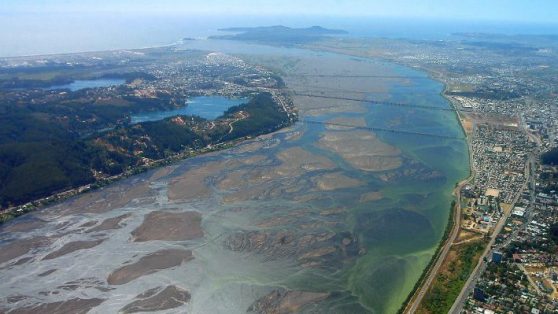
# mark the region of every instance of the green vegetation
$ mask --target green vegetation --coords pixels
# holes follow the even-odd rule
[[[248,114],[248,118],[242,120],[235,123],[233,132],[225,136],[224,140],[230,140],[236,138],[247,136],[254,136],[275,131],[289,123],[288,117],[286,113],[279,110],[278,106],[273,100],[269,93],[263,93],[254,97],[249,103],[232,107],[224,113],[224,117],[231,116],[240,111],[244,111]]]
[[[194,150],[225,141],[230,141],[248,136],[254,136],[276,130],[290,123],[287,115],[274,101],[269,93],[257,94],[250,102],[232,108],[214,122],[215,126],[210,128],[207,120],[197,117],[185,117],[177,122],[171,118],[163,120],[132,125],[125,123],[116,123],[137,106],[153,108],[163,103],[169,104],[170,99],[163,97],[138,101],[130,97],[125,105],[59,104],[42,108],[30,106],[5,107],[5,114],[0,117],[0,205],[4,207],[21,204],[65,190],[96,182],[93,171],[107,175],[118,175],[127,170],[144,164],[145,160],[160,160],[189,149]],[[92,125],[86,127],[54,119],[65,110],[71,110],[73,114],[94,115],[97,128],[116,124],[115,129],[83,136],[84,131],[95,129]],[[238,121],[237,115],[241,110],[247,117]],[[229,133],[229,125],[234,121],[234,131]]]
[[[448,223],[444,231],[444,234],[438,245],[438,246],[430,261],[422,273],[420,278],[416,282],[414,287],[407,297],[402,306],[397,313],[403,313],[406,307],[412,299],[415,293],[422,285],[431,268],[436,261],[450,234],[454,226],[454,219],[456,202],[453,200],[450,206],[450,214],[448,219]]]
[[[481,240],[462,244],[452,247],[446,260],[442,266],[442,268],[425,297],[417,313],[448,313],[455,300],[459,294],[465,283],[475,267],[487,243]]]

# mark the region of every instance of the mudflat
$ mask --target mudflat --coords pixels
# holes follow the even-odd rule
[[[86,241],[76,241],[65,244],[62,248],[49,254],[42,259],[47,260],[52,259],[66,255],[76,251],[81,250],[92,248],[102,243],[106,239],[98,239],[100,240]]]
[[[157,288],[151,289],[139,295],[135,298],[136,300],[122,308],[120,312],[127,313],[161,311],[175,308],[183,305],[189,302],[191,298],[191,296],[189,292],[177,286],[171,285],[161,290],[161,288]]]
[[[179,241],[190,240],[202,237],[203,235],[203,231],[201,227],[201,215],[196,212],[181,212],[177,213],[173,212],[156,211],[146,215],[142,224],[132,232],[133,242],[142,242],[158,240],[169,241]]]
[[[397,148],[383,142],[372,132],[364,130],[352,130],[350,131],[328,131],[320,138],[319,143],[320,147],[327,149],[336,153],[355,168],[366,171],[383,171],[396,169],[402,165],[402,159],[398,156],[402,153]]]
[[[88,312],[93,308],[105,301],[97,298],[90,299],[86,299],[76,298],[65,301],[62,301],[50,303],[37,304],[37,305],[21,308],[16,309],[9,312],[11,314],[34,314],[38,313],[45,314],[84,314]]]
[[[124,266],[112,272],[107,278],[107,282],[112,285],[120,285],[125,284],[138,278],[147,275],[166,269],[178,266],[193,259],[192,252],[188,250],[172,249],[167,249],[165,250],[161,250],[144,256],[134,263]]]

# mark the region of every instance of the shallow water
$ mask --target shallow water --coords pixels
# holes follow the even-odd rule
[[[187,101],[185,107],[173,110],[160,111],[154,112],[143,113],[131,116],[131,123],[139,123],[149,121],[154,121],[161,120],[166,118],[181,115],[192,116],[198,116],[210,120],[214,120],[223,114],[227,109],[247,102],[247,99],[243,98],[239,98],[235,99],[231,98],[216,96],[202,96],[200,97],[195,97]]]
[[[71,83],[62,85],[57,85],[48,87],[49,90],[68,89],[72,91],[76,91],[88,88],[92,88],[107,87],[120,85],[125,83],[125,79],[96,79],[92,80],[76,80]]]
[[[316,313],[395,313],[428,263],[442,235],[447,222],[453,185],[468,174],[467,146],[463,140],[335,127],[300,122],[291,128],[247,142],[235,148],[194,158],[126,180],[16,220],[2,228],[0,262],[0,295],[3,307],[18,308],[80,297],[107,299],[92,309],[92,313],[116,312],[149,289],[174,285],[190,292],[191,301],[167,313],[244,313],[257,300],[278,289],[327,293],[327,298],[301,304],[298,311]],[[424,105],[446,107],[450,105],[440,96],[441,84],[428,79],[424,73],[388,63],[329,54],[269,48],[259,55],[252,45],[244,50],[234,47],[236,54],[254,53],[253,60],[281,69],[288,87],[300,93],[307,91],[310,86],[326,95],[356,96],[355,90],[367,92],[370,98]],[[455,113],[296,96],[294,100],[303,120],[328,121],[338,118],[359,125],[462,136]],[[162,249],[191,250],[193,258],[169,267],[153,270],[153,265],[139,264],[143,275],[124,284],[110,284],[107,280],[114,271]],[[158,224],[152,220],[154,212],[183,214],[189,228],[201,227],[202,235],[196,232],[178,239],[173,220]],[[92,241],[102,241],[97,245],[48,259],[42,259],[74,242],[92,245]],[[110,229],[91,231],[105,220],[126,215]],[[338,78],[336,74],[362,75],[378,74],[369,78]],[[143,230],[141,242],[134,241],[139,229]],[[194,220],[192,212],[200,213],[201,221]],[[328,74],[332,77],[311,77],[315,74]]]

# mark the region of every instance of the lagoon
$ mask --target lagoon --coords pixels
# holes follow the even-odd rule
[[[46,89],[53,90],[68,89],[73,92],[76,91],[89,88],[95,88],[115,86],[124,84],[127,81],[123,79],[108,78],[106,79],[80,80],[76,80],[71,83],[62,85],[57,85],[51,86]]]
[[[172,285],[188,291],[192,299],[179,311],[191,313],[242,313],[285,290],[301,291],[300,295],[314,300],[314,304],[302,307],[300,312],[325,313],[396,313],[428,264],[442,238],[448,221],[454,184],[468,175],[469,167],[468,148],[454,112],[371,104],[302,96],[310,88],[317,95],[362,97],[362,91],[371,99],[449,108],[450,104],[440,95],[443,86],[417,70],[381,61],[320,52],[212,41],[192,41],[186,48],[199,44],[212,48],[207,50],[249,55],[255,62],[280,69],[301,117],[300,122],[290,128],[247,141],[232,149],[202,155],[142,174],[14,220],[0,229],[1,247],[10,260],[0,266],[0,291],[52,303],[78,293],[84,298],[106,300],[93,310],[99,313],[116,313],[142,293]],[[107,279],[124,267],[162,249],[190,250],[193,257],[176,266],[153,271],[141,263],[143,277],[121,285],[110,284]],[[179,240],[161,237],[172,222],[164,215],[183,217],[196,236]],[[417,134],[365,131],[361,126],[455,136],[451,138],[422,136]],[[52,259],[41,258],[60,251],[65,243],[90,246]],[[149,230],[152,241],[136,242],[134,230]],[[304,123],[305,119],[351,125],[356,128]],[[77,287],[71,293],[62,289],[70,282]],[[142,228],[146,220],[160,229]],[[23,253],[15,252],[11,247],[21,247]]]
[[[230,98],[219,96],[201,96],[199,97],[195,97],[187,101],[185,106],[177,109],[143,113],[131,116],[131,123],[135,124],[138,123],[150,121],[156,121],[171,117],[180,115],[189,116],[198,116],[205,119],[212,120],[217,118],[230,108],[247,102],[249,100],[245,98]]]

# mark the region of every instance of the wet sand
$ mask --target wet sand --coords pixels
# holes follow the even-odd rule
[[[379,140],[373,132],[362,130],[354,130],[352,131],[328,131],[320,138],[319,143],[320,147],[330,150],[338,154],[355,168],[366,171],[376,172],[396,169],[402,165],[402,160],[398,157],[401,153],[398,149]]]
[[[327,298],[330,294],[326,293],[322,293],[299,291],[287,291],[283,289],[280,290],[276,290],[263,297],[258,300],[248,309],[248,313],[283,314],[292,313],[296,313],[303,307],[310,304],[321,301]]]
[[[10,314],[78,314],[84,314],[88,312],[93,308],[105,301],[101,299],[85,299],[78,298],[65,301],[54,302],[52,303],[40,304],[33,306],[25,307],[13,310],[8,312]]]
[[[95,191],[81,195],[80,196],[69,201],[70,206],[55,206],[53,209],[53,214],[62,215],[79,212],[80,213],[105,213],[124,206],[131,202],[140,198],[145,198],[152,195],[147,181],[143,180],[133,185],[113,185],[105,188],[99,191]],[[59,208],[61,210],[55,210]]]
[[[375,201],[382,199],[384,196],[381,192],[373,191],[374,192],[369,192],[362,195],[361,194],[360,202],[364,202]]]
[[[123,313],[150,312],[167,310],[182,306],[189,302],[191,298],[191,296],[189,292],[183,289],[173,285],[171,285],[161,290],[161,288],[153,288],[137,296],[135,301],[127,305],[120,310]]]
[[[33,230],[40,227],[44,226],[45,222],[41,220],[37,219],[30,219],[28,220],[15,220],[11,222],[9,222],[2,226],[0,226],[0,231],[5,232],[13,233],[14,232],[25,232]]]
[[[203,231],[201,228],[201,215],[196,212],[182,212],[178,213],[157,211],[147,214],[141,226],[140,226],[132,232],[132,237],[134,242],[142,242],[158,240],[165,241],[182,241],[195,239],[203,236]]]
[[[323,191],[330,191],[338,189],[354,188],[363,185],[364,183],[356,179],[351,178],[346,176],[339,172],[329,173],[318,177],[315,180],[317,188]]]
[[[68,243],[58,250],[51,253],[45,256],[42,260],[47,260],[57,258],[71,253],[76,251],[88,249],[95,247],[102,243],[106,239],[98,239],[100,240],[88,241],[77,241]]]
[[[0,264],[7,262],[16,258],[24,255],[28,253],[34,249],[48,245],[51,241],[45,237],[36,237],[34,238],[26,239],[10,243],[1,247],[0,254]]]
[[[120,223],[131,216],[131,214],[124,214],[119,216],[107,219],[97,226],[86,231],[86,233],[104,231],[118,229],[121,227]]]
[[[174,201],[205,198],[209,196],[211,192],[205,181],[209,176],[213,175],[217,172],[221,171],[227,167],[232,167],[235,165],[227,160],[220,162],[211,162],[206,164],[199,168],[192,169],[173,179],[169,184],[167,196],[168,195],[169,200]]]
[[[150,274],[166,269],[178,266],[193,259],[192,252],[188,250],[170,249],[155,252],[142,257],[134,263],[122,267],[114,271],[108,276],[107,281],[110,285],[122,285],[141,277]]]
[[[92,314],[157,310],[181,313],[243,313],[249,309],[259,313],[322,312],[334,311],[358,314],[371,309],[380,313],[395,312],[405,292],[411,289],[422,265],[426,265],[430,247],[436,247],[436,230],[443,230],[447,201],[439,196],[444,194],[437,165],[425,164],[411,155],[446,144],[424,137],[416,149],[398,145],[399,135],[389,134],[380,139],[373,133],[356,128],[304,124],[303,119],[310,114],[329,114],[315,119],[356,126],[377,125],[384,121],[417,124],[416,115],[410,122],[396,115],[385,117],[377,114],[394,108],[341,100],[294,96],[294,100],[301,113],[301,122],[287,129],[254,139],[234,148],[188,159],[160,169],[123,180],[109,187],[80,196],[30,215],[41,223],[29,224],[15,220],[12,232],[0,232],[0,261],[6,260],[0,273],[0,308],[30,310],[38,302],[60,306],[62,300],[87,299],[106,300],[91,310]],[[400,79],[384,79],[364,76],[394,74],[392,67],[335,56],[311,54],[293,57],[263,57],[261,63],[287,67],[282,74],[289,89],[299,92],[341,97],[382,99],[395,96],[389,92],[401,84]],[[453,141],[445,152],[457,155]],[[82,248],[101,239],[103,243],[89,249]],[[408,89],[397,94],[410,95],[414,90]],[[425,196],[419,196],[415,188],[422,188]]]

